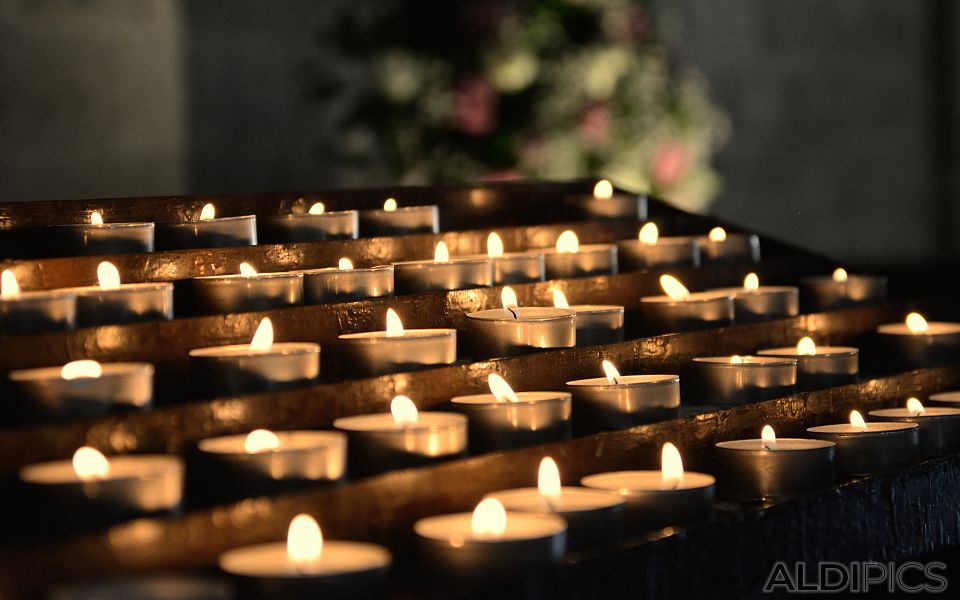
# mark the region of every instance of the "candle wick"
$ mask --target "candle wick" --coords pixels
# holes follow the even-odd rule
[[[619,385],[620,383],[619,377],[616,376],[612,378],[615,385]]]
[[[519,318],[518,314],[514,311],[513,307],[507,307],[507,309],[512,315],[514,319],[518,319]]]

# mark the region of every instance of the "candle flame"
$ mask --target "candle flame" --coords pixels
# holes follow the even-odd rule
[[[817,354],[817,348],[815,343],[810,337],[804,336],[798,343],[796,349],[798,355],[812,356]]]
[[[391,402],[391,413],[395,423],[402,425],[409,425],[417,422],[418,418],[418,412],[417,408],[413,402],[409,397],[402,395],[397,395]]]
[[[246,437],[244,443],[244,451],[250,454],[261,453],[278,449],[280,445],[280,441],[277,435],[271,431],[264,429],[257,429],[250,432]]]
[[[558,289],[553,289],[553,300],[555,308],[567,309],[571,308],[565,295],[562,290]]]
[[[832,276],[833,280],[837,282],[843,282],[847,281],[848,277],[847,271],[843,268],[838,268],[834,270]]]
[[[100,290],[115,290],[120,288],[121,282],[119,271],[115,265],[108,261],[102,261],[97,268],[97,274]]]
[[[688,289],[676,278],[670,275],[662,275],[660,278],[660,284],[665,293],[673,300],[679,301],[688,299],[690,294]]]
[[[538,473],[538,489],[541,496],[549,502],[556,502],[561,494],[561,481],[557,463],[550,457],[544,457],[540,463]]]
[[[493,258],[501,257],[504,253],[504,246],[501,237],[496,232],[492,232],[488,235],[487,242],[487,251],[488,257]]]
[[[851,426],[862,431],[867,431],[867,426],[861,413],[856,410],[852,410],[849,418]]]
[[[491,392],[499,402],[519,402],[519,398],[506,380],[500,375],[492,372],[488,377],[488,385]]]
[[[12,270],[5,269],[0,276],[0,296],[4,299],[11,299],[19,297],[21,293],[21,289],[15,275]]]
[[[203,206],[199,216],[199,220],[204,221],[209,220],[213,220],[216,215],[216,209],[212,203],[208,203]]]
[[[756,273],[749,273],[744,279],[743,285],[744,289],[750,291],[756,291],[759,287],[759,279]]]
[[[401,337],[404,333],[404,328],[399,316],[395,310],[389,307],[386,312],[386,333],[388,337]]]
[[[325,205],[321,202],[316,202],[309,209],[308,213],[312,215],[320,215],[325,213]]]
[[[730,364],[744,364],[745,361],[744,358],[738,355],[732,355],[730,358]]]
[[[257,270],[250,264],[246,262],[241,262],[239,266],[239,271],[242,276],[250,277],[258,275]]]
[[[711,242],[724,242],[727,238],[727,233],[724,228],[720,227],[713,227],[708,234],[708,237]]]
[[[906,401],[906,407],[911,416],[920,416],[925,414],[925,408],[918,398],[912,397]]]
[[[509,286],[504,286],[501,292],[501,301],[503,308],[508,310],[512,308],[517,308],[519,305],[517,296],[514,290]]]
[[[343,270],[350,270],[354,269],[354,265],[350,259],[345,257],[341,257],[338,262],[338,269]]]
[[[621,375],[617,368],[611,361],[607,360],[602,360],[602,366],[603,370],[607,379],[610,383],[615,385],[619,383],[619,379]]]
[[[493,498],[488,498],[483,500],[478,504],[473,512],[471,522],[471,527],[474,534],[478,536],[493,537],[500,537],[506,530],[507,519],[506,510],[501,502]]]
[[[66,380],[82,379],[93,379],[101,377],[102,373],[102,367],[100,363],[94,360],[80,360],[69,362],[61,368],[61,377]]]
[[[683,482],[684,472],[682,458],[677,447],[673,444],[668,442],[663,445],[661,455],[661,477],[662,485],[666,488],[676,488]]]
[[[761,439],[763,448],[770,450],[776,450],[777,441],[775,432],[771,425],[764,425],[761,432]]]
[[[449,262],[450,258],[449,251],[447,246],[444,241],[439,241],[436,246],[435,250],[434,259],[435,262]]]
[[[90,216],[90,224],[95,225],[103,225],[104,221],[101,213],[97,211],[93,211]]]
[[[290,562],[300,565],[316,561],[321,557],[323,545],[323,538],[321,530],[316,520],[306,514],[298,514],[291,521],[288,529],[287,542],[287,555]]]
[[[918,313],[914,312],[908,314],[905,320],[908,330],[912,333],[923,333],[928,331],[929,327],[928,323],[924,317]]]
[[[105,478],[109,473],[110,467],[107,459],[100,451],[88,446],[84,446],[77,449],[72,458],[72,465],[75,473],[82,480],[92,480]]]
[[[638,239],[641,244],[654,245],[657,243],[659,236],[659,231],[657,225],[652,222],[648,222],[641,227],[638,234]]]
[[[579,249],[579,240],[576,234],[570,230],[566,230],[561,233],[556,242],[556,252],[561,253],[576,253]]]
[[[601,178],[595,185],[593,189],[593,195],[596,200],[607,200],[611,198],[613,194],[613,187],[610,181]]]
[[[272,347],[274,339],[274,329],[270,317],[265,317],[260,322],[250,343],[250,350],[254,352],[268,352]]]
[[[389,198],[384,202],[383,209],[384,211],[391,212],[396,211],[398,207],[397,201],[393,198]]]

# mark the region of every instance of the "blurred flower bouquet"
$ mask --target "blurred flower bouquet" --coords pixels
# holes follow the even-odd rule
[[[327,81],[326,93],[353,96],[345,101],[343,148],[360,175],[376,164],[389,164],[393,177],[405,183],[437,183],[496,178],[531,177],[550,179],[603,176],[629,189],[652,192],[690,209],[705,208],[715,191],[718,181],[708,162],[724,135],[725,119],[709,102],[704,83],[694,72],[676,70],[658,39],[648,4],[622,0],[383,0],[359,7],[353,5],[328,38],[341,58],[360,62],[357,69],[347,69],[354,81],[353,86]]]

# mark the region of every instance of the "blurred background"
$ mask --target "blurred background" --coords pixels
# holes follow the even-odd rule
[[[960,12],[952,0],[727,0],[719,3],[694,0],[407,0],[203,0],[0,0],[0,201],[304,189],[358,185],[447,182],[527,176],[559,179],[604,175],[629,188],[653,191],[687,208],[710,211],[753,228],[861,264],[906,267],[959,259],[960,117]]]

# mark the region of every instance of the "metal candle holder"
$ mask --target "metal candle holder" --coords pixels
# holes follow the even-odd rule
[[[492,282],[493,286],[541,282],[545,280],[545,263],[543,254],[529,251],[507,253],[490,258],[492,265]]]
[[[960,452],[960,408],[938,406],[925,407],[924,413],[917,415],[912,415],[905,407],[870,410],[869,415],[883,422],[916,423],[919,428],[919,440],[921,455],[925,458],[932,458]]]
[[[528,446],[568,440],[571,434],[571,394],[563,392],[516,392],[519,401],[500,401],[492,394],[482,394],[458,396],[451,399],[453,409],[466,415],[468,419],[471,452],[477,453],[518,448]]]
[[[448,291],[491,286],[493,280],[491,260],[486,257],[464,258],[456,257],[446,261],[436,261],[432,260],[397,262],[393,264],[394,272],[394,283],[397,294],[414,294],[435,291]]]
[[[803,390],[810,390],[834,387],[856,382],[858,378],[859,368],[859,350],[853,347],[831,346],[817,346],[815,355],[799,354],[796,347],[775,348],[760,350],[757,354],[761,356],[771,356],[792,358],[798,360],[798,370],[797,379],[799,388]]]
[[[576,429],[580,432],[588,433],[597,431],[625,429],[641,424],[670,419],[677,416],[680,405],[679,377],[675,375],[628,375],[618,377],[615,384],[606,378],[593,378],[566,382],[567,389],[573,394]]]
[[[706,236],[699,237],[701,258],[704,263],[719,262],[756,263],[760,262],[760,243],[758,235],[737,233],[727,233],[724,241],[715,241]]]
[[[468,345],[475,357],[493,357],[518,355],[542,349],[572,347],[576,344],[576,314],[573,310],[545,307],[516,307],[509,309],[490,309],[467,313],[466,330]]]
[[[258,220],[260,243],[294,243],[330,240],[357,239],[359,232],[359,220],[358,211],[354,210],[327,212],[319,214],[292,214],[262,218]]]
[[[150,407],[153,397],[153,365],[146,363],[105,363],[101,365],[102,374],[97,378],[86,377],[71,379],[63,379],[60,367],[45,367],[11,371],[9,377],[22,393],[29,404],[29,412],[36,416],[56,418],[92,417],[102,415],[113,409],[127,409],[140,410]]]
[[[552,248],[537,249],[531,252],[541,253],[544,255],[546,279],[560,279],[613,274],[618,273],[617,246],[610,244],[587,244],[579,246],[577,252],[558,252]]]
[[[916,464],[920,460],[919,429],[917,423],[869,422],[865,431],[858,430],[849,424],[826,425],[808,428],[807,432],[814,438],[830,441],[836,443],[836,468],[838,474],[847,477],[867,476]]]
[[[49,234],[54,238],[51,244],[66,255],[100,255],[126,253],[151,252],[154,250],[155,225],[151,222],[139,223],[109,223],[97,224],[85,223],[52,226]]]
[[[692,404],[709,405],[739,405],[789,395],[794,389],[797,379],[797,359],[766,356],[750,356],[738,357],[743,362],[731,362],[732,356],[717,357],[700,357],[692,359],[687,365],[681,378],[684,400]]]
[[[676,487],[664,487],[661,471],[620,471],[591,475],[583,478],[580,483],[586,487],[619,494],[625,501],[624,519],[628,532],[646,532],[669,526],[689,525],[705,521],[712,514],[716,480],[712,475],[693,472],[685,472],[681,481]]]
[[[361,234],[365,237],[390,236],[424,233],[439,233],[439,208],[435,205],[428,205],[424,206],[413,206],[399,207],[392,211],[380,210],[364,210],[359,212],[359,225]]]
[[[156,248],[162,250],[171,250],[257,245],[256,219],[254,215],[241,216],[218,218],[203,220],[156,224]]]
[[[0,334],[27,334],[74,329],[76,322],[76,297],[72,290],[51,290],[49,291],[25,291],[12,298],[0,298]]]
[[[675,300],[665,295],[647,297],[641,298],[640,310],[645,332],[653,333],[689,331],[699,329],[719,327],[732,324],[734,319],[734,303],[732,295],[710,292],[690,293],[687,299]]]
[[[727,441],[716,443],[717,473],[723,495],[744,500],[776,500],[795,497],[825,489],[834,484],[834,470],[835,444],[831,441],[790,438],[777,438],[773,449],[765,448],[761,439]]]
[[[255,275],[235,274],[198,277],[191,280],[194,303],[194,310],[201,314],[223,314],[243,312],[263,311],[303,304],[303,283],[304,275],[300,272],[283,272],[279,273],[259,273]]]
[[[701,260],[700,244],[695,237],[659,237],[655,244],[644,243],[637,239],[617,241],[619,271],[623,272],[636,271],[654,268],[679,267],[699,267]]]
[[[70,289],[76,295],[76,321],[78,327],[86,327],[173,319],[174,314],[173,293],[173,284],[168,282],[124,283],[119,288],[103,289],[98,286],[83,287]]]
[[[346,269],[332,268],[322,268],[301,271],[303,278],[304,303],[310,305],[356,301],[394,295],[394,269],[392,265],[380,265],[375,267]]]
[[[345,369],[351,374],[358,377],[371,377],[398,372],[411,371],[452,364],[456,361],[457,331],[453,329],[405,329],[401,335],[391,336],[385,331],[346,334],[338,336]]]
[[[801,298],[805,310],[816,312],[835,310],[867,304],[884,303],[887,299],[887,278],[883,276],[863,275],[854,275],[850,274],[845,281],[837,281],[829,276],[801,278],[800,282]]]
[[[568,308],[576,313],[576,346],[587,346],[621,342],[624,338],[624,307],[612,305],[573,305]]]
[[[201,393],[210,397],[235,395],[300,387],[316,381],[320,373],[320,345],[312,343],[284,342],[272,344],[268,351],[254,350],[248,345],[242,344],[194,349],[189,352],[191,368],[194,380]]]

